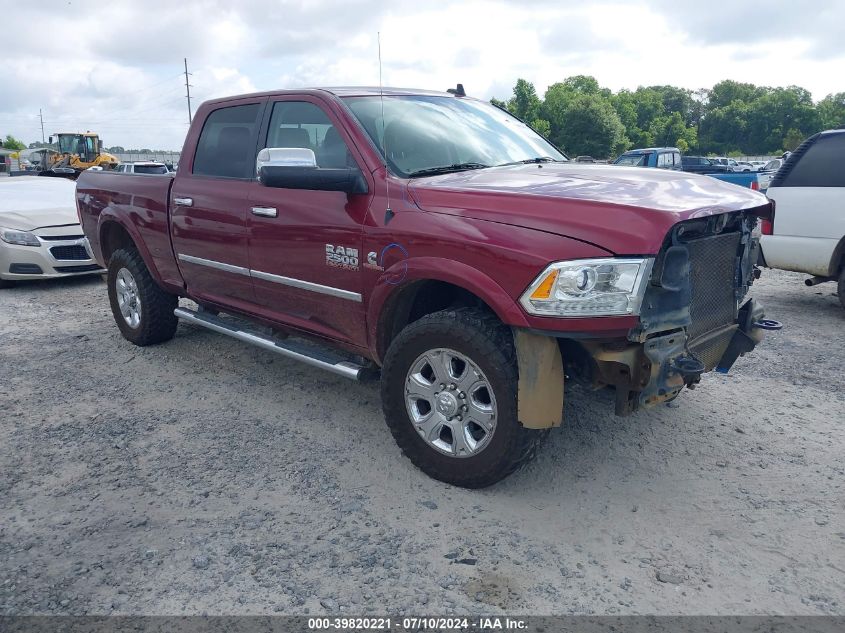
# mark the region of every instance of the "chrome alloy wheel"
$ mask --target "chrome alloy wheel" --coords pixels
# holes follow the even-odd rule
[[[416,430],[427,443],[440,452],[453,457],[470,457],[479,453],[488,445],[495,430],[497,415],[496,402],[492,387],[478,366],[468,357],[451,349],[437,348],[428,351],[418,357],[411,366],[405,381],[406,408]]]
[[[121,268],[118,272],[115,279],[116,290],[118,305],[121,313],[128,326],[134,329],[139,326],[141,318],[141,301],[136,280],[127,268]]]

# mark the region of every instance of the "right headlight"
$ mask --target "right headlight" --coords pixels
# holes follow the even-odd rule
[[[40,242],[36,236],[31,232],[12,229],[0,228],[0,239],[5,242],[12,244],[30,246],[40,246]]]
[[[556,262],[548,266],[522,294],[520,302],[527,312],[536,316],[577,317],[627,315],[638,315],[654,258],[602,258]]]

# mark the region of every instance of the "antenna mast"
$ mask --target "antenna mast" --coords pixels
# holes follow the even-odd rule
[[[191,107],[190,86],[188,78],[191,73],[188,72],[187,61],[184,57],[184,68],[186,92],[188,110],[189,126],[192,122],[192,112]]]
[[[381,105],[382,125],[382,149],[385,171],[386,195],[387,199],[386,218],[389,220],[393,213],[391,208],[390,199],[390,195],[389,172],[387,166],[387,157],[386,146],[384,104],[383,94],[382,71],[381,46],[380,41],[380,31],[377,32],[378,48],[379,74],[379,88]]]

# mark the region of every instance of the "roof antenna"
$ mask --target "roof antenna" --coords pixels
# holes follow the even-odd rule
[[[379,89],[381,105],[382,127],[382,149],[385,171],[386,194],[387,200],[387,207],[385,211],[385,225],[387,225],[394,216],[390,202],[390,196],[389,173],[387,165],[387,157],[386,144],[384,106],[383,92],[382,73],[381,47],[380,40],[380,30],[377,34],[379,67]]]

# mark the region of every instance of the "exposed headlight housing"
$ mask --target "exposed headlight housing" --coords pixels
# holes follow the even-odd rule
[[[528,313],[539,316],[566,317],[579,317],[625,315],[638,315],[654,258],[601,258],[557,262],[548,266],[523,293],[519,301]]]
[[[31,232],[12,229],[0,228],[0,239],[5,242],[12,244],[28,246],[40,246],[40,242],[36,236]]]

